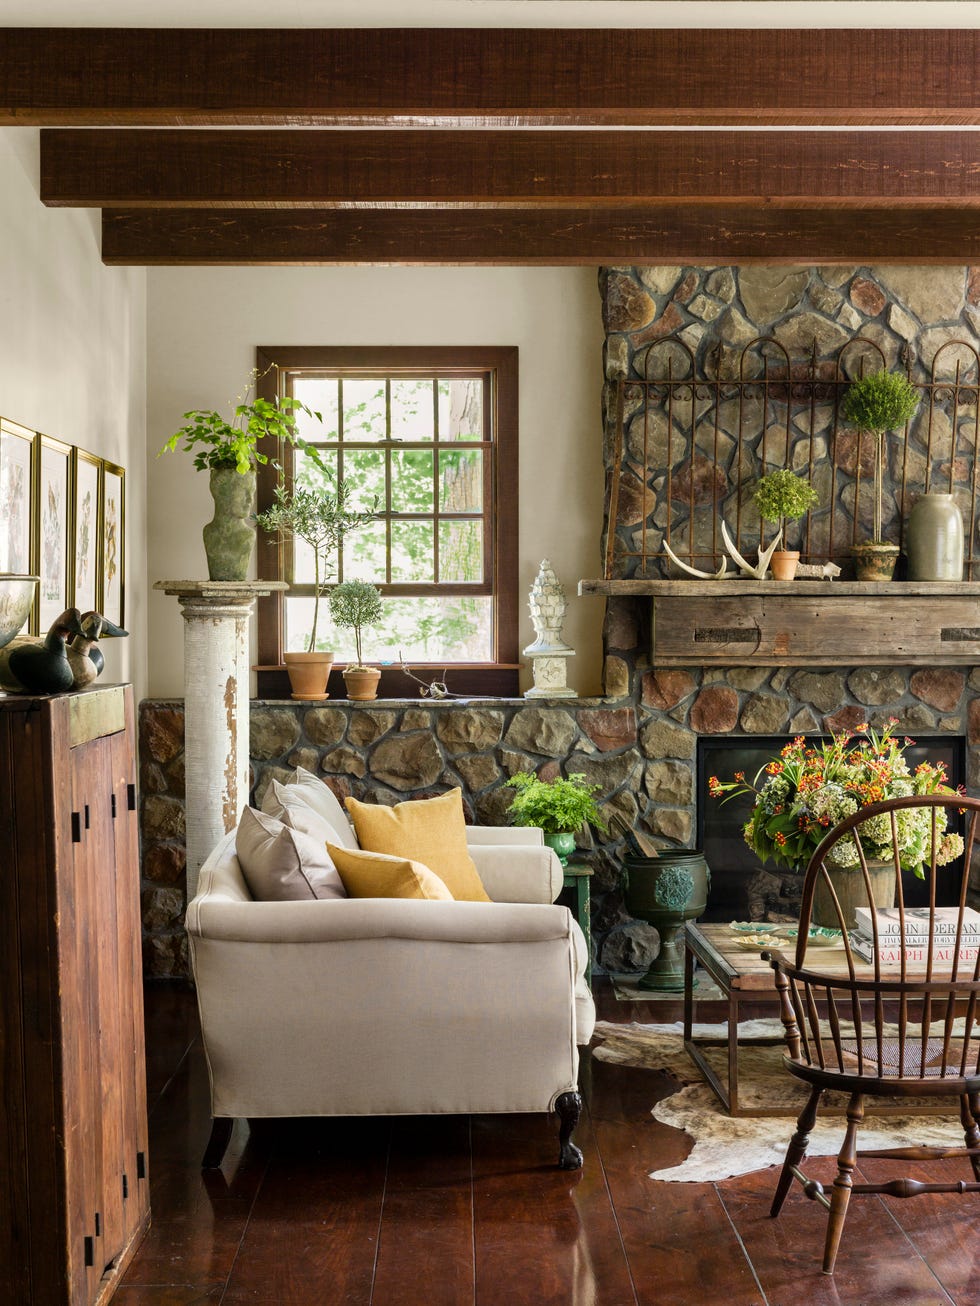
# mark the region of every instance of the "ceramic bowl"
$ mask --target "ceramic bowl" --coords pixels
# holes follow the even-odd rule
[[[9,643],[22,628],[28,617],[33,601],[38,577],[4,573],[0,573],[0,649]]]

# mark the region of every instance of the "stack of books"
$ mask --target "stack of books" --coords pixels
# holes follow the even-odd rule
[[[900,963],[904,955],[907,964],[927,964],[930,939],[930,912],[928,908],[906,908],[904,912],[904,939],[898,907],[877,909],[878,958],[882,964]],[[936,907],[932,927],[932,962],[952,962],[955,950],[959,909],[955,907]],[[962,963],[975,963],[980,949],[980,912],[964,907],[958,959]],[[856,929],[850,935],[852,948],[857,955],[868,961],[874,960],[874,936],[871,909],[855,908]]]

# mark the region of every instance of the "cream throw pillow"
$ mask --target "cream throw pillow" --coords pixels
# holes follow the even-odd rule
[[[327,852],[335,862],[346,891],[351,898],[401,898],[451,901],[453,896],[443,881],[425,865],[407,858],[360,850],[351,850],[328,844]]]
[[[290,827],[268,815],[247,807],[243,812],[236,835],[236,850],[243,875],[253,898],[259,901],[285,901],[342,898],[346,897],[343,882],[324,844]]]
[[[320,778],[299,765],[285,788],[293,790],[311,805],[337,832],[336,843],[349,848],[356,848],[357,844],[349,817],[328,785]]]
[[[458,787],[436,798],[401,802],[392,807],[363,803],[350,797],[345,800],[361,848],[419,862],[433,871],[447,886],[453,898],[465,901],[490,902],[467,848],[461,791]]]
[[[347,847],[347,841],[354,842],[348,821],[344,820],[345,830],[340,830],[309,801],[305,786],[294,784],[285,785],[273,780],[263,800],[263,811],[281,821],[293,829],[301,832],[316,840],[322,846],[329,842]]]

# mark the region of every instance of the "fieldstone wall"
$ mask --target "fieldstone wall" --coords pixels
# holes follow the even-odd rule
[[[900,544],[904,518],[923,489],[953,487],[967,522],[973,515],[973,451],[977,438],[978,347],[980,343],[980,268],[852,267],[678,267],[603,268],[599,281],[605,328],[605,462],[609,481],[620,445],[615,398],[619,380],[661,380],[670,357],[675,381],[690,376],[690,360],[665,340],[680,340],[692,353],[697,378],[718,378],[719,390],[703,385],[697,391],[697,434],[691,442],[689,391],[676,391],[671,421],[662,392],[653,405],[641,386],[624,386],[623,450],[614,541],[614,576],[676,574],[660,558],[668,520],[674,551],[692,549],[701,568],[713,572],[721,552],[716,523],[722,515],[734,533],[740,520],[750,549],[758,539],[758,517],[744,486],[783,462],[809,477],[820,499],[806,519],[804,551],[813,562],[834,556],[847,572],[855,518],[860,538],[869,534],[873,520],[874,441],[837,424],[834,382],[838,360],[847,377],[864,368],[907,369],[916,383],[943,382],[925,395],[904,439],[889,437],[884,464],[882,537]],[[734,382],[759,378],[766,358],[770,377],[786,376],[783,353],[759,341],[772,341],[786,351],[795,387],[767,412],[758,389],[739,390]],[[799,547],[803,523],[789,527],[790,547]],[[647,566],[635,556],[643,524]],[[672,495],[666,501],[667,456],[672,464]],[[954,341],[967,342],[965,347],[937,352]],[[856,345],[865,340],[882,353]]]

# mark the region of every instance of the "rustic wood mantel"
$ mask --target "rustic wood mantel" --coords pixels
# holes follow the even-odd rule
[[[980,582],[868,582],[632,579],[579,581],[579,595],[648,596],[652,599],[651,656],[654,666],[692,666],[893,665],[916,666],[967,665],[980,662]]]

